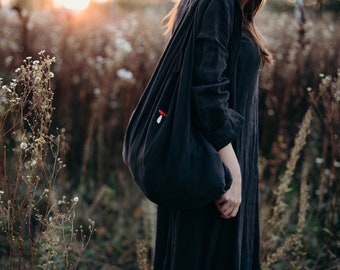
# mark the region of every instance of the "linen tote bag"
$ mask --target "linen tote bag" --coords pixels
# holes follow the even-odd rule
[[[196,24],[198,19],[197,12],[202,4],[209,1],[194,0],[180,21],[172,36],[137,106],[130,119],[125,136],[123,150],[123,159],[129,168],[134,180],[148,199],[159,205],[180,209],[187,209],[200,207],[220,197],[231,184],[231,176],[229,170],[223,165],[217,152],[192,124],[191,94],[194,57]]]

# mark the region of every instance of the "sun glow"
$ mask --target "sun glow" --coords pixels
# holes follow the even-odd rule
[[[54,6],[58,8],[65,8],[70,10],[79,11],[86,9],[89,5],[91,1],[92,0],[54,0]]]

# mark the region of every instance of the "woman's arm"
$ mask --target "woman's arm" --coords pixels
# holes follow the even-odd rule
[[[226,218],[226,219],[234,217],[237,215],[242,198],[242,178],[239,163],[233,148],[231,143],[219,150],[219,154],[221,159],[223,163],[227,166],[231,173],[233,181],[229,189],[216,201],[216,205],[220,213],[222,218]]]
[[[242,115],[229,106],[230,91],[232,85],[228,75],[229,65],[229,56],[228,43],[233,42],[231,38],[233,30],[234,12],[234,0],[211,0],[210,3],[203,14],[199,24],[195,42],[195,49],[192,94],[192,116],[193,123],[202,133],[210,143],[217,151],[232,142],[237,136],[242,126],[244,120]]]
[[[242,127],[244,119],[242,115],[229,106],[229,102],[231,86],[231,82],[228,76],[229,64],[229,56],[228,44],[234,40],[231,40],[234,29],[234,1],[230,0],[212,0],[204,12],[198,26],[195,45],[195,56],[193,76],[192,101],[193,115],[193,123],[202,133],[209,142],[219,153],[222,161],[229,169],[232,175],[233,181],[231,186],[227,192],[216,202],[216,204],[223,218],[229,218],[236,216],[241,200],[241,178],[240,167],[231,143],[237,136]]]

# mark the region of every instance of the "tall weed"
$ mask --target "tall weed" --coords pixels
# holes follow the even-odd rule
[[[0,84],[0,146],[1,150],[0,163],[0,237],[1,265],[11,269],[33,269],[37,268],[46,269],[76,269],[94,231],[94,222],[90,221],[89,228],[77,230],[74,223],[78,197],[68,200],[64,197],[58,201],[58,193],[63,190],[58,188],[58,178],[60,171],[66,166],[60,158],[64,143],[64,130],[57,131],[56,135],[49,132],[52,121],[53,103],[53,93],[50,82],[54,75],[50,67],[56,60],[41,52],[37,61],[28,56],[16,71],[16,77],[6,85],[1,79]]]

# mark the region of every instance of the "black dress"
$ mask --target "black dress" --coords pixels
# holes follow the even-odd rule
[[[242,202],[237,217],[225,220],[221,218],[213,202],[201,208],[192,210],[177,210],[158,207],[157,231],[154,270],[255,270],[260,269],[259,252],[259,228],[258,205],[258,75],[260,60],[260,51],[246,34],[242,34],[240,53],[236,69],[236,92],[232,99],[233,110],[245,118],[240,133],[232,142],[241,167],[242,179]],[[195,83],[201,84],[203,80],[220,80],[213,74],[205,72],[204,68],[210,68],[206,62],[203,69],[197,68]],[[202,49],[205,45],[199,46],[197,48],[197,57],[205,58]],[[215,43],[216,49],[210,53],[221,55],[216,48],[220,45]],[[215,63],[210,59],[201,61],[210,61],[210,66]],[[207,48],[211,49],[214,44],[210,44]],[[206,75],[213,78],[201,78]]]

